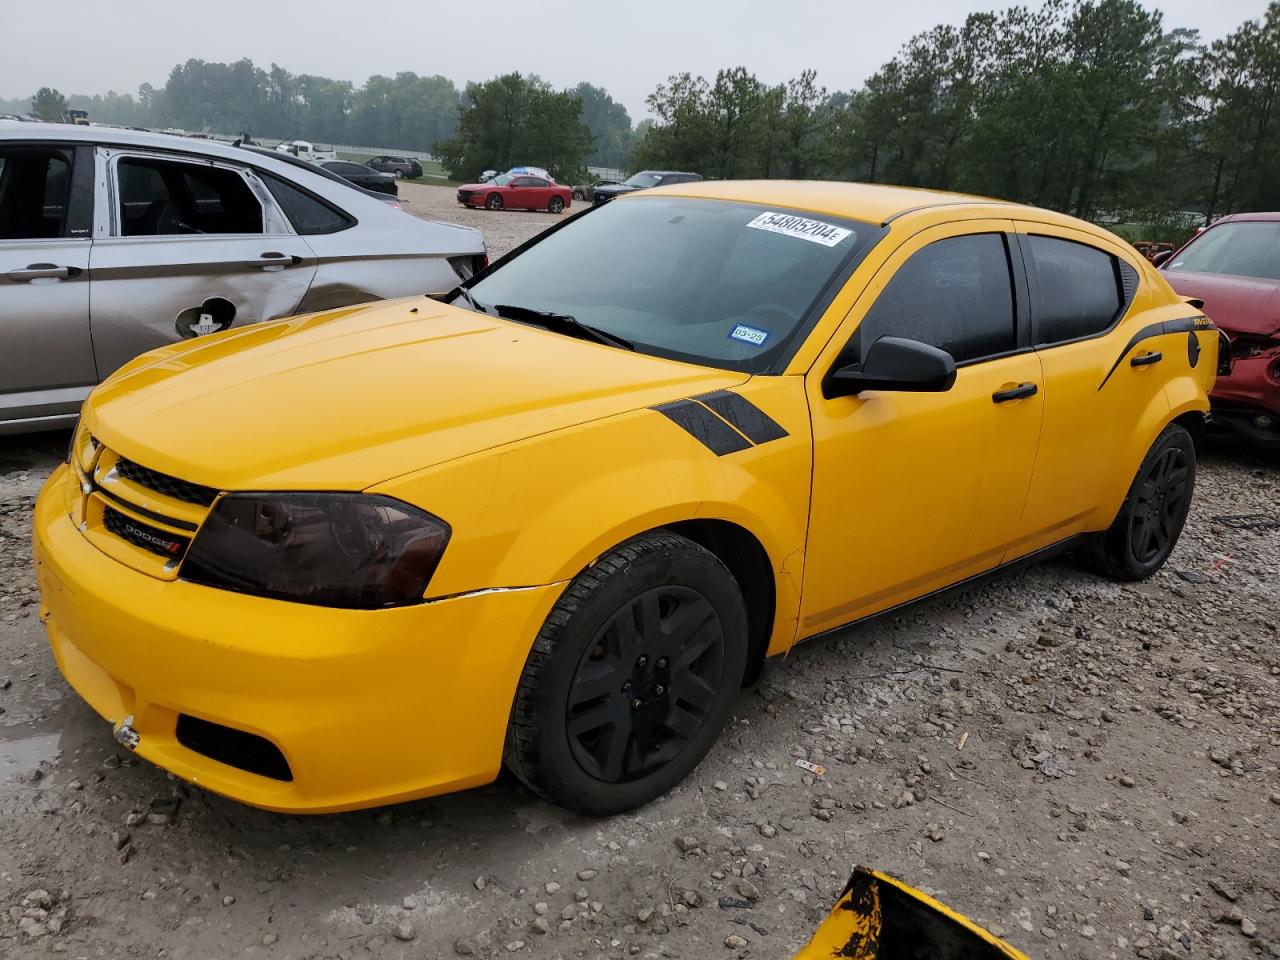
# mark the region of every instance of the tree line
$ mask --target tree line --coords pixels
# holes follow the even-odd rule
[[[959,26],[941,25],[914,37],[857,90],[828,92],[811,69],[782,84],[767,84],[744,66],[721,69],[712,79],[683,73],[666,79],[646,100],[652,116],[635,127],[625,108],[592,83],[558,91],[538,77],[511,73],[458,89],[448,78],[407,73],[371,77],[362,85],[239,61],[229,64],[190,60],[174,67],[162,89],[143,84],[138,93],[66,98],[43,88],[36,99],[48,110],[87,109],[93,121],[365,144],[435,151],[454,179],[472,180],[481,170],[528,162],[548,167],[559,179],[578,179],[586,165],[688,169],[710,178],[812,177],[894,183],[991,195],[1062,210],[1086,218],[1177,225],[1241,209],[1280,209],[1280,0],[1220,40],[1204,44],[1195,31],[1172,27],[1139,0],[1050,0],[1039,8],[972,14]],[[0,110],[21,108],[0,100]]]
[[[1161,14],[1134,0],[1051,0],[1039,9],[971,14],[960,27],[943,25],[915,36],[858,91],[827,93],[810,70],[784,85],[768,86],[743,67],[722,70],[711,80],[686,74],[671,77],[647,98],[656,121],[635,146],[634,165],[694,170],[710,177],[824,177],[956,190],[1027,202],[1090,218],[1176,224],[1238,210],[1280,208],[1280,2],[1272,1],[1261,19],[1247,21],[1222,40],[1203,45],[1195,31],[1166,28]]]
[[[469,84],[460,91],[449,78],[402,72],[390,77],[375,74],[362,85],[309,74],[294,74],[275,64],[265,70],[246,58],[230,64],[192,59],[173,67],[163,88],[143,83],[135,94],[112,92],[91,96],[63,94],[45,86],[30,98],[0,101],[0,112],[28,114],[49,122],[62,120],[67,109],[85,109],[93,122],[158,129],[178,128],[188,132],[247,133],[257,140],[307,139],[318,142],[359,144],[430,152],[457,133],[460,117],[475,108],[474,94],[489,85]],[[563,98],[577,105],[577,116],[590,132],[587,141],[574,147],[573,165],[626,166],[632,147],[632,121],[626,110],[604,90],[583,81]],[[521,78],[522,85],[540,91],[551,89],[537,78]],[[520,98],[520,108],[542,104],[540,97],[526,94]]]

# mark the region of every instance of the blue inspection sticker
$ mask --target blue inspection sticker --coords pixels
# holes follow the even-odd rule
[[[732,339],[738,340],[756,347],[762,347],[770,336],[770,331],[763,330],[745,325],[739,323],[728,336]]]

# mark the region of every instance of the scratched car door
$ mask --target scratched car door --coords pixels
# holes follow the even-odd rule
[[[227,163],[134,150],[98,148],[100,196],[90,263],[90,322],[98,374],[103,377],[137,354],[180,338],[188,338],[292,314],[298,307],[316,271],[316,256],[304,239],[294,234],[263,184],[246,168]]]

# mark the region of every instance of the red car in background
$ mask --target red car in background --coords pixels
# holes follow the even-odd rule
[[[1211,395],[1214,420],[1270,445],[1280,446],[1280,212],[1234,214],[1219,219],[1162,262],[1161,270],[1178,294],[1203,300],[1205,312],[1231,340],[1231,372],[1221,374]]]
[[[458,189],[457,199],[460,204],[470,207],[484,207],[491,210],[512,209],[543,210],[558,214],[571,205],[572,191],[570,187],[560,185],[546,178],[530,175],[508,173],[495,177],[487,182],[467,185]]]

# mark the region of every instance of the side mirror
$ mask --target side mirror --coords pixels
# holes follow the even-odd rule
[[[951,355],[942,349],[915,340],[885,336],[871,344],[863,363],[835,367],[823,381],[823,393],[826,398],[854,395],[866,390],[913,392],[944,392],[952,387],[956,378],[955,362]]]
[[[1153,256],[1151,261],[1154,266],[1159,267],[1173,256],[1174,251],[1170,250],[1166,250],[1158,253]]]

